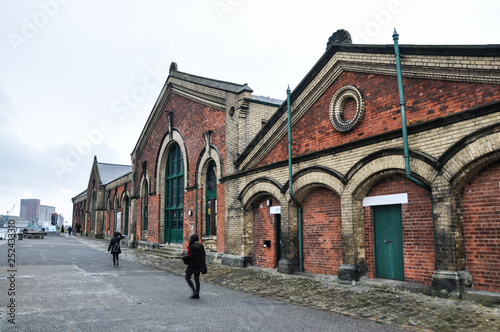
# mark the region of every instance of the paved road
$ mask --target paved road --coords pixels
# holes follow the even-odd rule
[[[185,280],[180,276],[122,259],[119,267],[113,266],[111,255],[87,246],[75,238],[48,236],[44,239],[15,240],[15,266],[8,267],[8,243],[4,240],[0,241],[0,252],[3,257],[0,262],[0,331],[184,331],[191,330],[226,331],[400,331],[396,327],[378,323],[264,298],[215,285],[202,282],[201,300],[189,299],[190,292]],[[15,299],[15,308],[10,304]],[[9,322],[13,317],[15,324]]]

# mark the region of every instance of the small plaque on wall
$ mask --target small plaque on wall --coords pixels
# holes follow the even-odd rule
[[[281,214],[281,206],[271,206],[270,209],[270,214]]]

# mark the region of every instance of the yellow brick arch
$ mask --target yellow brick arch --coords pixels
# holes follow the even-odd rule
[[[186,187],[189,186],[189,160],[187,152],[186,143],[184,138],[177,130],[173,130],[171,136],[171,140],[167,134],[163,140],[157,156],[157,162],[156,175],[155,180],[159,183],[155,183],[156,192],[163,193],[164,187],[164,181],[166,164],[168,159],[168,153],[172,147],[174,143],[177,143],[180,149],[183,158],[184,170],[184,183]]]
[[[302,175],[297,178],[293,181],[293,187],[294,195],[299,202],[303,200],[312,189],[320,187],[324,187],[329,189],[340,195],[344,189],[344,185],[340,179],[330,174],[324,172],[318,171],[314,171]],[[289,197],[289,193],[287,190],[287,197]]]
[[[285,196],[281,193],[281,189],[276,182],[274,182],[270,179],[266,178],[262,178],[253,181],[246,186],[245,187],[240,194],[240,199],[245,210],[249,209],[253,203],[261,197],[266,196],[272,196],[276,199],[282,203],[285,201]]]
[[[482,136],[476,139],[470,139],[470,142],[460,149],[442,165],[441,175],[450,182],[451,187],[457,190],[461,190],[465,182],[466,182],[478,172],[493,162],[500,159],[500,132],[493,132],[487,135]]]
[[[366,195],[373,185],[380,177],[391,174],[404,174],[405,170],[405,165],[403,155],[399,155],[384,155],[368,162],[358,169],[349,180],[345,187],[345,192],[354,195],[359,199],[362,199]],[[438,174],[437,170],[430,164],[420,159],[410,157],[410,168],[413,176],[419,178],[428,184],[432,183],[434,179]]]

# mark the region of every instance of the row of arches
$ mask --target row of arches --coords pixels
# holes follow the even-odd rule
[[[127,236],[129,235],[131,201],[129,192],[123,192],[121,199],[118,198],[118,194],[117,192],[111,200],[110,194],[108,191],[108,196],[106,200],[106,210],[104,226],[104,230],[103,234],[109,235],[113,235],[115,231],[117,231]]]
[[[87,195],[81,197],[78,202],[74,202],[73,217],[73,226],[81,232],[87,234],[93,234],[104,237],[107,236],[112,236],[116,230],[128,237],[132,218],[131,207],[131,196],[129,191],[124,186],[117,186],[107,191],[103,190],[99,193],[97,189],[93,188],[88,196],[90,199],[89,207],[87,204]],[[99,196],[103,204],[99,205]]]
[[[304,168],[293,176],[293,192],[302,209],[302,253],[299,252],[299,224],[297,208],[289,194],[287,182],[282,184],[270,177],[261,177],[250,182],[241,190],[239,198],[245,212],[244,228],[252,239],[246,243],[245,254],[253,257],[255,264],[266,267],[277,267],[281,259],[296,259],[303,254],[303,264],[305,272],[338,274],[341,267],[347,264],[366,266],[366,271],[370,278],[386,278],[421,284],[430,284],[435,271],[464,271],[472,276],[473,288],[500,291],[500,254],[497,249],[500,242],[500,142],[498,134],[487,129],[468,136],[446,151],[440,159],[436,160],[421,153],[412,153],[411,166],[413,175],[433,188],[431,193],[406,179],[402,153],[394,149],[375,152],[356,164],[343,176],[334,170],[318,166]],[[270,213],[269,205],[282,207],[279,216]],[[262,245],[266,240],[271,242],[271,248]]]

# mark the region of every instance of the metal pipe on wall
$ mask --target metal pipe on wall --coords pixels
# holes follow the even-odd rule
[[[287,89],[287,101],[288,123],[288,149],[289,171],[289,192],[290,196],[294,202],[297,206],[298,218],[299,242],[299,272],[303,272],[303,259],[302,236],[303,238],[302,229],[302,208],[300,204],[296,199],[293,194],[292,168],[292,145],[291,122],[291,117],[290,94],[291,92],[289,86]]]

